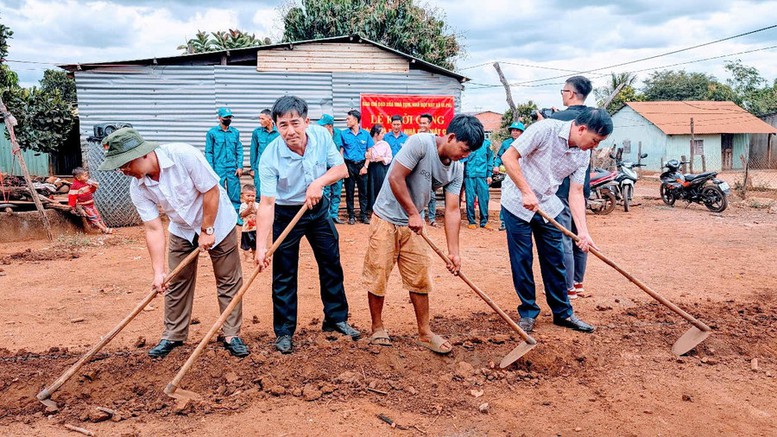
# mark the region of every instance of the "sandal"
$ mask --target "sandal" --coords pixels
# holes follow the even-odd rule
[[[102,233],[107,234],[112,234],[114,233],[114,229],[112,228],[106,228],[106,230]]]
[[[419,339],[415,340],[415,343],[420,346],[422,346],[436,353],[445,355],[452,351],[452,347],[450,343],[444,338],[436,334],[428,341],[424,341]],[[446,343],[449,347],[443,347]]]
[[[369,344],[389,347],[392,346],[392,342],[390,338],[385,329],[381,329],[376,331],[370,336],[369,340]]]

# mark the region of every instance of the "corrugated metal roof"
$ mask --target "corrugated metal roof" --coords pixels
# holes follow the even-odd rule
[[[343,42],[368,43],[401,56],[409,61],[411,68],[416,68],[451,77],[460,82],[465,82],[470,80],[469,78],[411,55],[404,53],[382,44],[357,35],[351,35],[300,41],[286,42],[254,47],[176,56],[120,61],[115,61],[95,63],[69,64],[59,65],[59,67],[71,72],[82,71],[100,68],[116,68],[129,65],[210,65],[220,64],[222,57],[226,56],[228,60],[232,58],[244,59],[253,55],[255,64],[256,57],[255,52],[311,43],[338,43]]]
[[[743,109],[732,102],[702,101],[655,101],[653,102],[629,102],[627,105],[668,135],[687,135],[691,134],[690,123],[692,117],[694,122],[694,134],[700,135],[711,134],[777,133],[776,129]]]

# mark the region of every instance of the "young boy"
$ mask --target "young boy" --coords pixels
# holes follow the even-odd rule
[[[371,343],[390,347],[391,340],[383,325],[382,312],[387,283],[395,263],[398,264],[404,288],[408,289],[416,315],[419,336],[415,343],[439,354],[451,353],[452,348],[450,342],[430,330],[428,294],[432,288],[430,248],[419,234],[425,229],[421,212],[428,203],[434,189],[443,187],[446,202],[444,220],[450,264],[447,269],[455,274],[460,269],[459,232],[461,217],[459,209],[459,197],[463,179],[463,164],[457,162],[482,146],[484,138],[483,126],[474,116],[458,115],[451,120],[445,136],[437,136],[432,133],[421,133],[411,136],[405,143],[391,164],[388,174],[374,205],[368,247],[364,262],[363,277],[366,286],[372,323]]]
[[[256,247],[256,215],[258,208],[258,204],[256,201],[256,190],[254,185],[250,184],[243,185],[241,196],[241,204],[239,209],[240,217],[243,221],[241,237],[241,247],[245,252],[246,261],[252,261]]]
[[[113,234],[113,229],[107,227],[103,221],[99,212],[94,203],[93,193],[98,189],[99,184],[95,181],[89,179],[89,174],[87,170],[81,167],[76,167],[73,171],[74,181],[70,188],[68,195],[68,202],[73,212],[86,217],[88,222],[93,226],[99,229],[106,234]]]

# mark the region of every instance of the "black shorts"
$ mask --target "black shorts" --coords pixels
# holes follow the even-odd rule
[[[241,249],[248,251],[249,250],[256,250],[256,231],[243,231],[241,234]]]

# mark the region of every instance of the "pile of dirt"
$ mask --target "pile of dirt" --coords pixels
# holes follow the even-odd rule
[[[595,335],[583,335],[553,326],[544,316],[538,323],[535,337],[540,345],[505,370],[495,364],[521,341],[498,316],[491,313],[478,313],[466,318],[435,318],[435,329],[448,335],[456,347],[450,356],[434,355],[413,344],[413,336],[393,336],[393,347],[372,346],[365,340],[356,342],[306,327],[297,332],[294,354],[284,356],[274,351],[270,334],[248,336],[253,354],[240,361],[213,342],[181,383],[181,387],[202,394],[206,400],[181,406],[162,391],[197,345],[188,344],[161,361],[147,358],[144,342],[136,342],[137,349],[112,351],[101,354],[51,397],[63,408],[50,418],[58,423],[78,421],[93,422],[111,419],[106,413],[96,412],[95,407],[105,407],[118,412],[114,419],[231,413],[267,399],[346,403],[359,397],[394,410],[432,416],[453,417],[465,411],[479,411],[484,390],[496,395],[541,387],[558,380],[573,378],[590,382],[630,365],[628,352],[653,355],[653,367],[669,372],[695,365],[712,366],[777,355],[777,298],[766,292],[753,302],[724,308],[717,304],[699,304],[687,309],[713,327],[713,335],[685,357],[674,357],[669,351],[671,344],[691,326],[662,306],[652,303],[617,309],[602,307],[597,310],[612,312],[609,324],[601,326]],[[36,392],[51,382],[80,357],[79,353],[53,347],[45,353],[0,351],[0,426],[14,420],[30,423],[49,414],[35,398]]]
[[[9,265],[15,262],[33,262],[59,260],[75,259],[80,257],[80,253],[77,249],[69,248],[55,248],[43,250],[34,250],[30,248],[23,251],[4,256],[0,260],[0,264]]]

